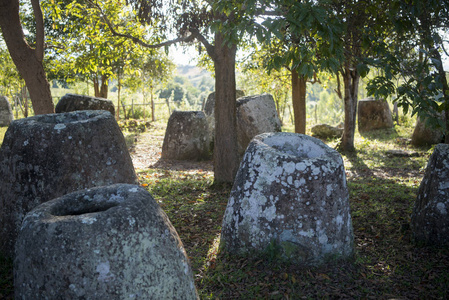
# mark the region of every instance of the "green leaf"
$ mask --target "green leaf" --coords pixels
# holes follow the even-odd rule
[[[357,66],[357,70],[360,75],[362,78],[366,77],[370,70],[367,64],[361,63],[360,62]]]

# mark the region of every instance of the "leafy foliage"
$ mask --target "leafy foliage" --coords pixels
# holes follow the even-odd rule
[[[53,60],[52,66],[52,73],[62,75],[69,78],[80,76],[85,79],[91,80],[98,85],[107,85],[109,79],[115,77],[119,74],[130,76],[135,79],[145,73],[155,78],[167,77],[167,70],[173,69],[167,59],[163,57],[157,50],[145,48],[124,37],[117,37],[111,33],[104,21],[104,16],[123,32],[130,33],[138,37],[148,37],[151,41],[158,42],[161,37],[153,27],[142,26],[136,20],[132,9],[125,2],[107,1],[102,1],[101,5],[90,1],[76,1],[62,2],[47,1],[43,7],[54,29],[49,36],[49,42],[52,56],[58,63]]]
[[[14,94],[19,93],[22,85],[22,80],[12,60],[9,55],[8,51],[5,46],[0,39],[0,95],[7,96],[11,98]]]
[[[368,62],[384,70],[384,72],[372,80],[368,87],[370,93],[375,95],[384,97],[395,93],[398,97],[394,100],[407,111],[411,109],[413,114],[417,113],[435,127],[448,127],[440,121],[439,114],[449,109],[449,89],[445,71],[442,64],[441,52],[446,52],[441,30],[447,29],[449,17],[449,6],[447,1],[425,0],[427,1],[409,1],[405,3],[401,1],[393,1],[388,12],[389,18],[395,29],[395,34],[392,39],[384,40],[379,46],[377,50],[379,57]]]

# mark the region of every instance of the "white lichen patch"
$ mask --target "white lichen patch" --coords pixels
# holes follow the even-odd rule
[[[66,128],[66,125],[62,123],[59,123],[55,125],[54,128],[54,129],[59,131]]]
[[[321,244],[327,244],[328,240],[328,239],[327,235],[323,233],[323,234],[320,235],[318,239]]]
[[[102,262],[98,264],[96,268],[96,272],[98,273],[98,278],[97,276],[98,281],[103,282],[107,282],[111,281],[115,279],[115,275],[114,274],[110,272],[110,265],[109,261],[105,261],[107,262]]]
[[[326,186],[326,196],[329,196],[327,197],[331,196],[332,192],[333,192],[333,188],[331,184],[330,184]],[[324,203],[323,204],[324,206]]]
[[[89,215],[80,215],[79,218],[81,219],[81,223],[85,224],[90,225],[97,221],[97,219],[96,218]]]
[[[437,203],[436,207],[438,210],[440,214],[445,215],[447,214],[447,212],[445,204],[441,202]]]
[[[310,230],[304,231],[302,230],[298,232],[299,235],[305,237],[309,237],[309,238],[314,236],[315,235],[315,231],[312,229],[308,229]]]
[[[132,217],[129,217],[128,220],[128,222],[130,226],[134,226],[136,224],[136,220]]]
[[[294,162],[288,162],[283,165],[283,167],[284,171],[288,174],[295,172],[296,166]]]
[[[318,167],[313,167],[312,170],[311,169],[313,175],[315,176],[321,174],[321,169]]]
[[[338,215],[338,217],[337,215],[335,219],[334,219],[336,224],[339,226],[342,226],[344,224],[343,219],[344,218],[340,215]]]
[[[449,182],[447,181],[443,181],[439,183],[439,192],[442,194],[446,192],[445,189],[446,191],[449,187]]]

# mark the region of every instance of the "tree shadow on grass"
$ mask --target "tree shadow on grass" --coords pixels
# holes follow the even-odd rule
[[[217,187],[212,185],[211,176],[210,172],[204,170],[192,169],[180,171],[161,169],[152,169],[152,173],[146,176],[143,172],[138,174],[141,178],[150,177],[149,181],[141,180],[141,183],[146,182],[150,192],[168,216],[171,222],[177,231],[191,260],[194,272],[198,275],[207,263],[208,254],[221,230],[222,219],[227,205],[230,190],[229,187]]]
[[[363,132],[358,131],[360,132],[359,133],[362,137],[366,139],[384,141],[388,141],[399,138],[402,138],[394,127],[392,128],[379,129]]]
[[[416,197],[417,190],[423,176],[422,161],[413,161],[409,158],[404,157],[392,158],[385,157],[379,152],[375,158],[370,152],[369,160],[378,160],[375,168],[368,166],[360,153],[343,154],[352,166],[348,171],[348,184],[355,239],[355,247],[357,251],[356,261],[360,269],[357,271],[361,285],[365,287],[367,294],[358,295],[364,298],[370,294],[384,297],[427,298],[444,299],[448,294],[446,287],[449,283],[449,252],[448,248],[419,247],[414,243],[410,226],[410,218]],[[430,278],[435,280],[425,280],[421,278]]]

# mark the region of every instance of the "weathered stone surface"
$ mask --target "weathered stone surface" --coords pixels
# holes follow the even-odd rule
[[[359,101],[358,108],[358,128],[359,132],[366,132],[371,131],[376,129],[391,128],[394,126],[390,108],[389,107],[387,102],[382,99],[377,100],[373,98],[367,98]]]
[[[13,256],[13,248],[18,229],[26,213],[39,204],[74,191],[91,187],[107,185],[115,183],[135,183],[137,180],[130,156],[123,136],[113,116],[108,111],[78,111],[68,113],[41,115],[13,121],[6,132],[0,153],[0,251],[9,256]]]
[[[209,94],[204,107],[204,113],[208,116],[214,117],[215,99],[215,92],[213,92]],[[236,100],[242,97],[244,97],[245,94],[244,91],[240,90],[236,90]]]
[[[82,95],[72,94],[68,93],[61,98],[57,104],[55,108],[55,113],[60,113],[76,111],[83,110],[105,110],[109,111],[113,115],[115,115],[115,109],[112,101],[107,99],[101,98]]]
[[[276,244],[279,248],[281,255],[285,258],[298,263],[313,264],[320,264],[329,256],[349,257],[353,252],[353,233],[344,166],[340,154],[317,139],[309,136],[291,133],[265,133],[254,138],[246,151],[235,180],[224,217],[221,236],[222,247],[231,253],[264,252],[269,245]]]
[[[388,156],[391,157],[418,157],[419,155],[419,153],[414,151],[409,151],[393,149],[392,150],[388,150],[384,153]]]
[[[240,157],[242,157],[248,145],[252,138],[259,134],[267,132],[281,132],[281,123],[277,113],[275,104],[272,96],[268,94],[257,95],[253,96],[245,96],[243,91],[237,90],[236,116],[237,122],[237,128],[238,150]],[[214,139],[215,123],[214,113],[215,97],[215,93],[211,93],[208,97],[204,110],[208,122],[210,133],[210,138],[213,143]]]
[[[318,125],[314,125],[311,129],[312,135],[321,138],[325,139],[332,138],[339,138],[341,137],[343,133],[343,129],[325,124],[316,124]]]
[[[169,118],[163,144],[161,157],[164,159],[187,160],[207,160],[211,158],[211,145],[208,124],[204,112],[200,111],[174,111]]]
[[[426,244],[437,245],[449,244],[449,144],[439,144],[435,146],[434,151],[429,160],[425,174],[418,191],[418,193],[411,219],[411,226],[415,239]]]
[[[215,92],[213,92],[209,94],[206,100],[206,102],[204,108],[204,113],[207,115],[205,116],[210,116],[214,117],[215,99]]]
[[[163,211],[148,192],[139,186],[126,184],[118,184],[109,186],[93,188],[72,193],[42,204],[29,213],[25,218],[18,237],[14,265],[15,299],[198,299],[192,273],[185,251],[176,231]]]
[[[11,106],[6,96],[0,96],[0,127],[9,126],[10,124],[14,119],[14,118]]]
[[[214,141],[215,131],[215,109],[215,92],[211,92],[213,93],[210,93],[206,101],[204,108],[204,112],[206,115],[206,120],[207,118],[210,134],[210,138],[212,142]],[[244,97],[244,91],[240,90],[236,90],[236,100],[240,98],[240,97]]]
[[[237,131],[238,149],[240,157],[242,157],[249,143],[256,135],[269,132],[281,132],[281,123],[277,113],[273,97],[269,94],[263,94],[261,95],[242,97],[237,100],[237,110],[236,114],[237,124]]]
[[[444,130],[440,128],[433,128],[426,124],[426,119],[423,120],[418,116],[416,123],[412,136],[411,144],[417,147],[428,146],[444,142]],[[445,118],[442,112],[438,117],[444,122]]]

